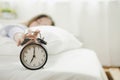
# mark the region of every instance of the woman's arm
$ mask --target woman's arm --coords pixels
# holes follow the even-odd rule
[[[28,31],[26,35],[25,32],[27,28],[26,26],[20,25],[7,25],[4,29],[5,33],[6,31],[7,37],[9,37],[14,40],[15,40],[16,44],[17,42],[17,46],[18,46],[23,42],[25,38],[27,38],[35,40],[37,36],[40,31],[38,30],[33,31],[29,30]]]
[[[8,25],[6,28],[7,36],[14,40],[15,40],[15,37],[14,36],[18,33],[25,33],[26,27],[27,26],[19,25]]]
[[[23,25],[17,24],[14,24],[10,25],[6,25],[2,28],[1,32],[4,32],[4,34],[1,34],[2,36],[11,38],[12,39],[16,41],[17,45],[18,45],[23,41],[24,37],[25,29],[26,31],[27,27]]]
[[[18,32],[14,34],[14,39],[16,42],[18,47],[24,40],[25,38],[25,33],[21,32]]]

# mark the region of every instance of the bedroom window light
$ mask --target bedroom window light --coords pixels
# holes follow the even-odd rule
[[[17,16],[16,11],[13,4],[7,1],[3,2],[0,2],[1,6],[0,7],[0,18],[5,19],[15,19]]]

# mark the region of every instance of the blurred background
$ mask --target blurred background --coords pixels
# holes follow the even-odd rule
[[[27,21],[37,14],[47,14],[51,16],[55,22],[56,24],[56,26],[60,27],[70,32],[71,33],[83,43],[83,47],[91,49],[95,51],[99,59],[103,66],[120,66],[120,57],[119,59],[120,53],[120,0],[0,0],[0,24],[4,25],[5,24],[23,23]]]

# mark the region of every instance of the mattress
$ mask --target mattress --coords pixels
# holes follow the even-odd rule
[[[37,70],[29,70],[22,66],[22,65],[19,59],[19,55],[0,55],[0,80],[107,80],[107,78],[98,59],[94,51],[88,49],[82,48],[78,49],[75,49],[64,52],[62,52],[58,54],[49,54],[48,56],[48,60],[44,68]]]

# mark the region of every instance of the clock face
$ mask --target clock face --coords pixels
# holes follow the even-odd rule
[[[39,44],[33,43],[31,44],[29,44],[24,47],[21,52],[20,57],[21,62],[25,67],[29,69],[34,70],[42,68],[45,64],[47,60],[47,53],[44,47]]]

